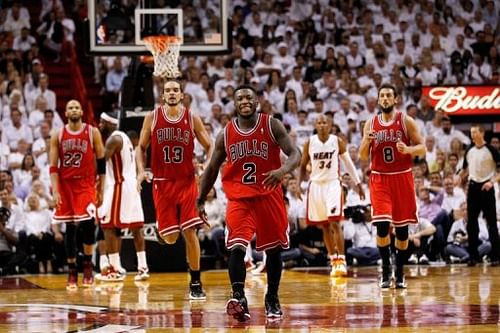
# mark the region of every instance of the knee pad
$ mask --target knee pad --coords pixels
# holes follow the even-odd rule
[[[80,222],[79,228],[81,229],[82,236],[82,240],[83,244],[88,245],[93,245],[95,242],[96,237],[95,235],[95,231],[96,225],[95,227],[94,219],[89,219],[91,220],[87,220]]]
[[[407,249],[408,247],[409,242],[408,239],[404,240],[400,240],[396,238],[395,243],[395,248],[403,251]]]

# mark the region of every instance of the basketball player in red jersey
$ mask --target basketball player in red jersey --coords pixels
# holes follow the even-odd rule
[[[99,130],[82,121],[83,111],[80,102],[71,99],[66,105],[65,114],[68,120],[68,124],[61,129],[52,133],[49,154],[50,172],[53,197],[57,205],[53,218],[53,223],[66,223],[65,243],[69,270],[67,285],[67,290],[76,290],[78,279],[76,265],[76,238],[77,228],[82,229],[84,258],[83,265],[83,287],[90,287],[93,283],[93,268],[91,260],[94,248],[95,238],[95,226],[96,206],[100,205],[102,201],[104,186],[105,164],[103,143]],[[96,164],[97,168],[97,194],[96,191]]]
[[[232,288],[232,296],[226,306],[227,313],[240,321],[249,320],[250,316],[244,290],[246,270],[244,260],[246,248],[256,233],[256,250],[266,252],[267,256],[266,262],[268,287],[265,299],[266,317],[271,318],[281,318],[282,313],[278,297],[278,290],[282,272],[281,249],[287,249],[289,245],[287,216],[281,186],[281,180],[284,175],[297,167],[300,161],[300,152],[292,143],[290,138],[281,122],[263,113],[256,113],[258,103],[255,90],[248,86],[239,86],[234,93],[234,101],[237,117],[227,124],[224,131],[219,134],[216,140],[214,153],[201,179],[200,194],[197,204],[200,217],[205,218],[204,202],[217,177],[219,169],[224,161],[222,180],[224,191],[228,199],[226,218],[227,229],[226,246],[230,252],[228,263],[229,275]],[[289,157],[281,166],[280,149]]]
[[[204,148],[208,158],[211,156],[213,145],[200,117],[194,114],[182,104],[183,95],[181,83],[175,79],[167,79],[164,85],[163,98],[165,103],[146,115],[141,132],[136,156],[138,172],[138,183],[139,191],[143,180],[151,181],[145,171],[146,153],[147,148],[151,144],[151,166],[153,174],[153,196],[156,211],[158,233],[167,244],[175,244],[181,231],[185,239],[187,259],[191,276],[189,298],[195,300],[204,300],[206,296],[202,288],[200,276],[200,248],[196,230],[205,223],[198,215],[195,204],[196,198],[198,193],[193,162],[194,141],[195,137]]]
[[[395,275],[396,279],[395,288],[406,288],[403,268],[407,258],[408,236],[408,225],[417,223],[417,213],[415,191],[412,170],[412,161],[415,156],[424,157],[426,152],[418,126],[414,120],[394,108],[397,101],[397,93],[395,87],[389,84],[384,84],[379,88],[378,97],[378,105],[382,112],[378,114],[365,124],[363,137],[360,147],[360,159],[371,160],[369,185],[372,208],[372,222],[376,223],[377,229],[377,244],[382,260],[382,275],[379,286],[383,289],[390,288],[392,272],[390,261],[390,244],[391,240],[389,232],[391,222],[395,229],[396,266]]]

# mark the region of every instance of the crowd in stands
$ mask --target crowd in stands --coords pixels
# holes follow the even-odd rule
[[[410,229],[412,255],[409,262],[424,264],[435,261],[463,262],[467,260],[466,212],[465,195],[468,186],[456,176],[462,165],[465,149],[471,142],[468,132],[455,129],[452,119],[441,110],[435,110],[422,92],[422,86],[437,84],[500,85],[500,35],[499,4],[491,0],[388,0],[342,1],[324,0],[284,1],[229,1],[229,12],[232,19],[232,52],[227,55],[181,57],[180,68],[186,81],[184,104],[201,116],[213,139],[231,118],[234,111],[232,99],[235,87],[242,84],[252,85],[259,94],[260,110],[282,120],[300,149],[313,132],[313,123],[320,113],[332,118],[334,133],[349,143],[348,150],[366,187],[369,165],[357,157],[364,122],[377,113],[377,89],[384,81],[394,84],[400,92],[399,109],[417,121],[427,148],[426,158],[415,162],[413,169],[419,208],[420,223]],[[4,2],[0,17],[2,41],[0,45],[0,97],[1,115],[0,172],[0,202],[11,213],[4,228],[0,226],[0,267],[12,274],[21,260],[14,255],[13,247],[34,258],[36,271],[55,271],[51,264],[64,231],[50,225],[50,212],[54,206],[50,194],[46,147],[50,132],[64,125],[55,104],[56,96],[49,88],[49,77],[44,71],[40,53],[53,52],[52,61],[64,61],[64,45],[73,41],[75,23],[64,15],[61,1],[42,0],[43,7],[39,27],[32,27],[29,13],[19,1]],[[326,265],[328,261],[320,230],[307,226],[305,219],[305,183],[299,185],[297,174],[290,174],[283,180],[288,208],[293,252],[287,254],[287,265]],[[342,178],[346,193],[346,218],[343,225],[349,264],[376,264],[378,259],[375,230],[369,223],[369,198],[361,201],[347,175]],[[118,106],[120,88],[132,59],[124,56],[95,57],[95,81],[102,84],[107,108]],[[199,236],[205,254],[212,254],[223,260],[225,256],[223,238],[225,199],[219,180],[205,206],[212,229]],[[206,19],[218,14],[219,0],[179,1],[184,10],[185,30],[198,31],[194,24],[214,28],[215,20]],[[97,1],[103,18],[110,7],[126,9],[131,1]],[[482,220],[481,251],[486,260],[490,248],[487,230]],[[154,96],[159,103],[162,88],[160,79],[154,78]],[[494,135],[487,138],[496,149],[500,149],[499,137]],[[198,146],[196,163],[200,166],[206,160]],[[497,203],[500,196],[496,183]]]

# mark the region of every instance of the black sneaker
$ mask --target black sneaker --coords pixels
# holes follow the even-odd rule
[[[265,299],[265,306],[266,314],[267,318],[281,318],[283,315],[278,297],[277,295],[270,295],[266,294]]]
[[[382,275],[379,282],[379,287],[384,290],[389,289],[391,286],[391,267],[389,266],[383,266],[382,269]]]
[[[395,288],[398,289],[406,289],[407,287],[406,279],[405,278],[404,274],[400,274],[402,275],[396,276]]]
[[[190,291],[189,296],[190,300],[206,300],[206,295],[203,290],[201,282],[191,282],[190,285]]]
[[[226,306],[226,313],[241,322],[248,321],[251,317],[248,308],[248,303],[246,297],[238,294],[234,293],[232,298],[227,301]]]

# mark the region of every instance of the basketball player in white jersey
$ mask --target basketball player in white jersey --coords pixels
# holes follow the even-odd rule
[[[133,278],[137,281],[145,280],[149,277],[145,251],[145,242],[142,230],[144,222],[144,217],[140,194],[137,190],[136,182],[137,176],[134,148],[132,142],[124,132],[117,130],[118,120],[117,115],[113,113],[101,113],[99,126],[103,137],[107,137],[105,145],[106,173],[106,184],[104,194],[103,203],[98,210],[101,228],[103,229],[110,266],[96,278],[102,281],[121,281],[125,276],[118,271],[121,266],[119,257],[120,247],[119,229],[129,228],[133,233],[138,262],[138,274]]]
[[[345,258],[343,232],[340,223],[343,216],[343,195],[339,172],[339,158],[342,159],[345,169],[350,175],[357,186],[361,199],[364,200],[365,195],[354,165],[346,149],[346,143],[340,138],[331,134],[332,122],[324,115],[319,115],[315,122],[316,133],[306,142],[304,146],[300,171],[300,181],[305,180],[308,164],[311,163],[310,181],[307,192],[307,223],[322,228],[324,242],[332,265],[331,276],[343,277],[347,275],[347,268]]]

